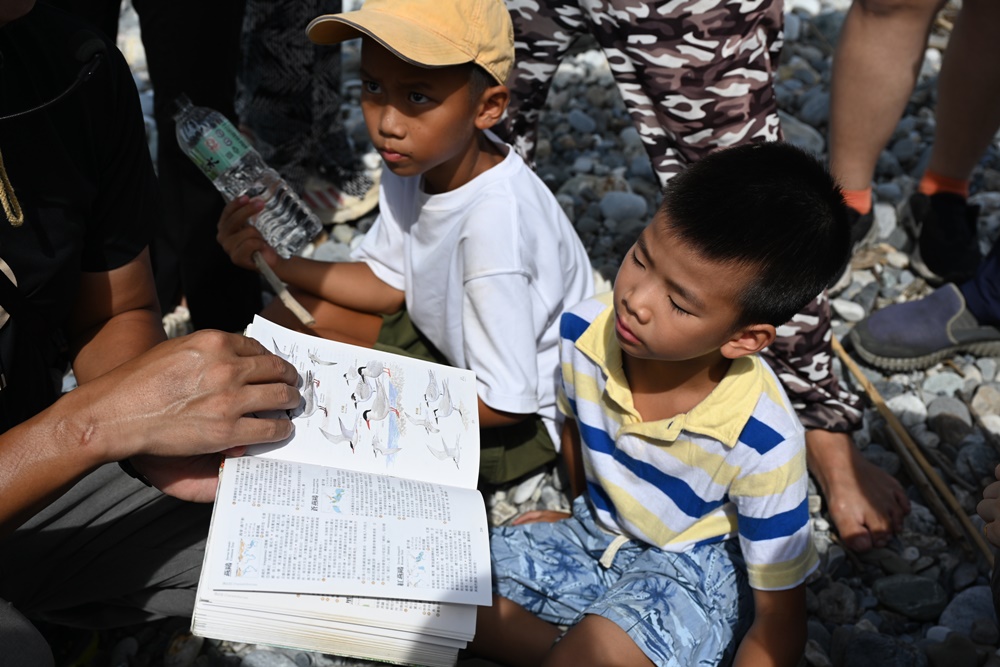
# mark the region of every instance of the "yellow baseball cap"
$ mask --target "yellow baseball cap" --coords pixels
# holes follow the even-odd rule
[[[318,44],[334,44],[363,35],[370,37],[405,61],[424,67],[442,67],[472,62],[481,66],[501,84],[505,83],[512,67],[514,54],[513,29],[509,15],[503,0],[365,0],[359,10],[338,14],[321,15],[310,22],[306,31],[309,39]]]

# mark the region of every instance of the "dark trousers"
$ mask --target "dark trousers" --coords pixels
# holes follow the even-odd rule
[[[214,186],[180,150],[176,141],[173,118],[176,97],[184,92],[195,105],[213,108],[235,121],[234,100],[245,0],[132,0],[140,19],[141,34],[154,93],[154,116],[158,128],[157,166],[163,209],[151,249],[158,296],[163,310],[169,313],[184,295],[196,329],[213,328],[229,331],[242,330],[261,308],[260,285],[257,274],[235,267],[216,241],[216,228],[224,203]],[[120,0],[50,0],[54,4],[88,19],[114,40],[117,32]]]

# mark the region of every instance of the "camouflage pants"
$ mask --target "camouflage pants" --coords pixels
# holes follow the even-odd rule
[[[524,158],[532,162],[539,118],[556,68],[577,37],[588,32],[594,36],[607,57],[620,92],[662,184],[684,167],[713,150],[752,141],[769,141],[781,138],[772,80],[781,50],[782,0],[762,0],[758,3],[716,0],[507,0],[515,30],[515,67],[508,82],[512,97],[502,133]],[[806,428],[845,432],[861,426],[860,398],[842,388],[832,370],[832,358],[829,301],[823,293],[780,329],[779,336],[763,355],[779,377]]]
[[[779,378],[805,428],[842,432],[854,430],[860,427],[862,416],[859,397],[842,387],[832,370],[833,352],[831,347],[830,310],[829,300],[825,291],[793,317],[791,321],[778,328],[778,338],[761,354]]]
[[[511,89],[511,103],[507,113],[506,138],[528,162],[532,162],[539,118],[556,68],[577,37],[588,32],[594,36],[607,57],[620,92],[662,184],[688,164],[716,149],[747,142],[779,139],[779,122],[771,77],[781,48],[782,0],[751,2],[708,0],[507,0],[515,31],[515,65],[508,82]]]

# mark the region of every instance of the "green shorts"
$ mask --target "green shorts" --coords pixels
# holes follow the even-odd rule
[[[499,484],[516,479],[554,460],[556,456],[555,447],[541,417],[535,415],[519,423],[509,426],[481,430],[480,481],[492,484]],[[383,316],[383,323],[374,349],[447,365],[451,365],[441,352],[414,326],[405,309],[394,314]]]

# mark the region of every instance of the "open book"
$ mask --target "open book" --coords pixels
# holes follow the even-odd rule
[[[222,469],[191,628],[196,635],[248,643],[263,643],[406,664],[451,665],[474,633],[476,605],[491,604],[488,526],[484,502],[476,488],[479,466],[479,429],[475,375],[468,371],[299,334],[257,317],[247,333],[297,367],[302,379],[303,404],[289,415],[296,427],[291,438],[281,443],[254,446],[245,457],[227,459]]]

